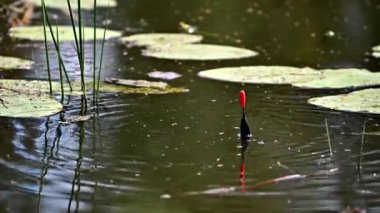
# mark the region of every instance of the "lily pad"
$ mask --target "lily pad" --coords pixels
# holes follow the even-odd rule
[[[24,94],[9,90],[5,89],[0,89],[1,98],[0,103],[1,101],[0,108],[0,116],[7,117],[40,117],[52,115],[62,111],[63,107],[61,103],[53,99],[48,95],[42,94],[44,95],[38,95],[36,94],[32,95],[28,94]]]
[[[224,81],[241,83],[264,84],[290,84],[294,86],[303,88],[326,89],[333,88],[337,89],[339,88],[360,87],[378,85],[380,84],[380,73],[373,73],[364,69],[331,69],[317,70],[310,68],[301,68],[282,66],[248,66],[246,67],[230,67],[214,69],[199,72],[198,76],[205,78]]]
[[[43,26],[18,26],[10,29],[9,36],[15,38],[19,39],[23,39],[37,41],[44,41],[44,31]],[[59,37],[60,41],[71,41],[75,40],[73,30],[71,26],[58,26]],[[94,29],[90,27],[85,27],[84,30],[85,40],[92,40],[94,39],[93,35]],[[121,36],[121,32],[107,29],[105,39]],[[97,39],[101,39],[104,32],[104,28],[97,28]],[[50,36],[49,28],[47,28],[47,40],[52,41],[51,34]],[[57,26],[52,26],[53,31],[55,31]],[[53,33],[56,35],[56,32]],[[78,34],[78,27],[77,32]]]
[[[202,44],[176,44],[174,45],[156,45],[148,46],[147,49],[143,50],[142,54],[145,56],[163,59],[184,60],[216,60],[237,59],[251,57],[256,56],[258,53],[254,51],[246,49],[235,47],[218,45]]]
[[[67,0],[45,0],[45,4],[48,8],[61,9],[67,10],[68,9]],[[113,7],[117,6],[117,2],[114,0],[97,0],[97,7]],[[94,7],[94,1],[92,0],[81,0],[81,8],[83,9],[92,10]],[[79,9],[78,8],[78,0],[70,0],[71,8],[75,10]],[[28,0],[28,1],[33,3],[37,6],[41,6],[41,0]]]
[[[320,73],[310,68],[300,68],[284,66],[246,66],[242,67],[230,67],[220,68],[202,71],[198,73],[199,77],[223,81],[241,83],[264,84],[290,84],[295,83],[302,82],[315,79],[319,77]]]
[[[355,112],[369,113],[380,114],[380,89],[367,89],[353,92],[346,94],[312,98],[308,100],[308,103],[315,105],[336,110]]]
[[[144,33],[142,34],[137,34],[129,36],[127,36],[119,38],[120,42],[127,45],[128,46],[139,46],[160,45],[171,45],[176,44],[195,43],[200,42],[203,38],[203,36],[199,35],[190,34],[178,33]]]
[[[8,79],[0,79],[0,89],[2,88],[7,90],[16,92],[21,94],[34,95],[41,95],[49,93],[49,82],[45,81],[32,80],[32,81],[17,79],[18,80]],[[130,94],[136,93],[143,94],[160,94],[173,93],[188,92],[189,90],[185,88],[181,87],[171,87],[167,85],[165,88],[149,87],[140,87],[132,86],[118,85],[107,83],[100,82],[100,92],[110,92]],[[65,94],[76,95],[81,95],[81,84],[78,80],[72,83],[73,92],[70,92],[68,84],[64,85]],[[52,82],[52,89],[55,94],[60,94],[61,87],[59,82]],[[92,81],[86,81],[86,91],[92,91],[92,87],[93,85]],[[0,97],[1,99],[1,92]]]
[[[33,67],[34,62],[29,60],[19,58],[3,56],[0,56],[0,71],[8,70],[21,69],[31,69],[32,65]]]
[[[367,70],[363,69],[357,69],[351,68],[353,69],[330,69],[320,70],[321,75],[316,79],[304,82],[298,83],[294,83],[293,86],[304,88],[321,89],[332,89],[364,87],[378,85],[380,84],[380,73],[372,73]]]

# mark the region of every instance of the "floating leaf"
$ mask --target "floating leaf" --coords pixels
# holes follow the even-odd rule
[[[317,88],[321,89],[332,88],[337,88],[360,87],[378,85],[380,84],[380,73],[373,73],[363,69],[331,69],[317,70],[310,68],[299,68],[283,66],[248,66],[246,67],[232,67],[213,69],[199,72],[198,76],[205,78],[217,80],[242,83],[265,84],[291,84],[294,86],[304,88]]]
[[[9,36],[15,38],[19,39],[23,39],[37,41],[44,41],[44,33],[43,26],[18,26],[10,29]],[[60,41],[70,41],[75,40],[72,26],[58,26],[59,37]],[[94,40],[94,29],[90,27],[83,27],[83,34],[85,35],[84,40]],[[105,39],[121,36],[121,32],[107,29]],[[103,35],[105,29],[101,28],[97,28],[97,35]],[[50,35],[49,28],[47,28],[48,33],[47,40],[52,42],[52,39]],[[54,31],[57,29],[57,26],[51,26]],[[97,39],[102,39],[102,36],[97,36]],[[78,27],[77,30],[78,33]],[[56,32],[53,33],[56,34]]]
[[[170,45],[174,44],[195,43],[200,42],[203,38],[203,36],[199,35],[194,35],[179,33],[145,33],[141,34],[137,34],[129,36],[127,36],[119,38],[119,41],[129,46],[139,46],[160,45]]]
[[[32,80],[32,81],[17,79],[18,80],[8,79],[0,79],[0,88],[5,89],[11,91],[17,92],[17,94],[33,95],[40,95],[49,94],[49,85],[48,81],[42,81]],[[141,94],[158,94],[177,93],[188,92],[189,90],[185,88],[181,87],[171,87],[167,85],[165,88],[150,87],[140,87],[132,86],[116,85],[108,83],[102,83],[101,81],[99,90],[102,92],[112,92],[117,93],[132,94],[136,93]],[[82,95],[81,86],[81,82],[77,81],[72,82],[73,91],[71,93],[67,84],[64,85],[65,94],[76,95]],[[60,94],[61,87],[59,82],[52,82],[52,89],[55,94]],[[92,81],[86,81],[86,90],[91,93],[93,84]],[[0,92],[0,99],[2,94]]]
[[[232,82],[241,83],[264,84],[289,84],[311,80],[316,78],[321,74],[310,68],[299,68],[283,66],[246,66],[244,67],[232,67],[220,68],[202,71],[198,73],[199,77],[211,79],[216,80]]]
[[[154,71],[149,73],[148,72],[148,76],[151,78],[155,78],[167,80],[172,80],[178,78],[180,78],[182,75],[175,72],[168,72],[158,71]]]
[[[336,110],[369,113],[380,114],[380,89],[366,89],[362,90],[353,92],[346,94],[312,98],[308,100],[308,103],[319,106]]]
[[[0,71],[18,69],[31,69],[32,65],[33,67],[34,62],[29,60],[19,58],[3,56],[0,56]]]
[[[163,59],[184,60],[214,60],[237,59],[251,57],[255,56],[258,54],[251,50],[235,47],[218,45],[202,44],[178,44],[174,45],[155,45],[149,46],[141,53],[145,56]]]
[[[0,116],[7,117],[40,117],[52,115],[57,113],[61,111],[63,107],[61,103],[53,99],[48,95],[44,94],[40,95],[34,94],[33,95],[20,93],[13,91],[5,89],[0,89],[0,98],[1,96],[0,103],[1,101],[0,108]]]
[[[294,83],[293,85],[297,87],[305,88],[322,89],[330,89],[328,88],[334,89],[356,87],[363,87],[376,85],[380,85],[380,73],[372,73],[367,70],[363,69],[357,69],[351,68],[353,69],[330,69],[320,70],[320,76],[316,79],[300,83]]]
[[[68,10],[67,0],[45,0],[45,4],[48,8],[61,9]],[[117,2],[114,0],[97,0],[97,7],[113,7],[117,6]],[[83,9],[92,10],[94,7],[94,1],[92,0],[81,0],[81,8]],[[77,11],[78,7],[78,1],[76,0],[70,0],[71,8]],[[27,0],[33,3],[37,6],[41,7],[41,0]]]
[[[168,85],[168,84],[164,82],[158,82],[143,80],[122,79],[111,78],[107,78],[106,81],[108,83],[127,86],[137,87],[154,88],[163,89],[169,86]]]
[[[158,94],[177,93],[188,92],[189,90],[185,88],[181,87],[171,87],[167,84],[164,82],[151,82],[143,80],[137,80],[119,79],[113,79],[118,81],[108,80],[105,84],[101,84],[101,85],[100,89],[105,92],[120,92],[126,94]],[[125,83],[125,82],[135,84],[132,86],[130,85],[126,86],[122,84]],[[140,81],[140,84],[135,82]],[[113,85],[115,84],[116,81],[118,85]],[[167,85],[164,88],[163,85]]]

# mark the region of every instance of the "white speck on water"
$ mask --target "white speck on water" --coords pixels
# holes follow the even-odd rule
[[[219,132],[219,135],[224,135],[224,132]]]
[[[164,153],[162,153],[161,156],[164,157],[167,155]]]
[[[374,173],[373,176],[376,177],[377,175],[377,173]]]
[[[177,123],[172,123],[171,126],[177,126],[179,124]]]
[[[135,177],[140,177],[140,175],[141,174],[137,173],[136,172]]]
[[[234,127],[234,129],[239,129],[239,127]]]
[[[224,166],[223,164],[218,164],[217,167],[220,168]]]
[[[185,129],[186,130],[190,129],[191,128],[187,126],[183,128]]]
[[[170,199],[171,197],[171,195],[169,194],[164,194],[160,195],[160,198],[163,199]]]
[[[199,172],[195,175],[200,176],[203,174],[200,172]]]
[[[217,157],[216,162],[218,162],[222,159],[218,158]]]
[[[345,152],[351,152],[351,149],[344,149]]]
[[[335,36],[335,32],[330,30],[326,32],[325,32],[324,36],[325,34],[325,36],[330,38]]]
[[[211,102],[213,102],[213,103],[217,101],[218,100],[212,99]]]
[[[272,142],[277,143],[279,141],[276,139]]]
[[[264,141],[258,141],[257,144],[262,145],[266,144],[265,143]]]

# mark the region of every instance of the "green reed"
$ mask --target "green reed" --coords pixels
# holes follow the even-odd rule
[[[48,76],[49,86],[49,90],[51,96],[52,94],[52,85],[51,76],[50,63],[47,39],[46,26],[46,7],[44,7],[44,0],[41,0],[41,5],[43,5],[42,10],[42,18],[43,22],[44,36],[45,50],[47,66]]]
[[[44,0],[41,0],[42,10],[45,11],[43,15],[45,20],[43,24],[44,24],[44,30],[45,28],[46,30],[46,26],[49,28],[50,34],[54,44],[56,52],[59,58],[59,64],[61,65],[65,75],[67,81],[71,92],[72,90],[72,86],[70,80],[68,76],[67,70],[63,61],[60,50],[59,46],[55,37],[54,32],[52,28],[52,25],[49,18],[47,11],[46,5]],[[45,36],[45,47],[47,47],[47,40]],[[47,61],[50,55],[47,55]],[[49,79],[50,84],[51,83],[51,79]],[[46,33],[46,31],[45,29],[45,33]]]
[[[67,0],[67,6],[68,6],[71,23],[71,26],[73,30],[73,36],[75,43],[75,49],[79,63],[80,69],[80,78],[81,92],[83,93],[82,100],[82,105],[81,114],[86,114],[87,110],[86,86],[85,71],[85,32],[84,28],[83,15],[81,9],[81,0],[78,0],[77,6],[78,8],[78,20],[75,19],[73,9],[70,0]],[[43,13],[43,21],[45,37],[46,56],[48,65],[49,79],[51,85],[50,67],[50,63],[47,48],[47,30],[50,30],[51,37],[53,41],[58,58],[60,73],[62,96],[64,95],[63,86],[63,72],[70,87],[70,91],[72,91],[72,86],[68,76],[66,68],[62,58],[61,50],[59,42],[58,31],[57,27],[57,33],[58,34],[54,35],[47,11],[47,8],[44,0],[41,0],[42,9]],[[97,0],[94,0],[94,6],[93,25],[94,29],[93,34],[93,79],[92,77],[93,85],[93,103],[94,105],[98,104],[100,81],[100,77],[102,66],[104,47],[105,42],[106,28],[104,31],[102,41],[100,57],[100,63],[98,69],[96,65],[97,63],[96,57],[97,55],[97,47],[96,43],[97,37],[96,25],[97,17]],[[108,17],[108,10],[107,15]]]
[[[64,98],[64,87],[63,76],[63,72],[62,68],[61,61],[60,57],[58,57],[59,65],[59,74],[60,78],[61,92],[61,102],[63,102]],[[56,32],[58,48],[58,51],[60,51],[60,46],[59,35],[58,26],[56,26]]]
[[[109,15],[109,3],[108,5],[106,19],[106,23],[104,25],[104,30],[102,39],[102,43],[100,57],[98,77],[96,81],[97,82],[96,89],[96,102],[98,102],[99,98],[100,79],[102,68],[103,56],[105,43],[105,39],[107,28],[107,22]],[[97,1],[95,0],[94,0],[95,2]]]

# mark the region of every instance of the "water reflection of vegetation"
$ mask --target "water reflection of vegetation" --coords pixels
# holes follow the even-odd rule
[[[48,157],[48,148],[49,144],[48,133],[50,129],[49,124],[51,119],[47,118],[47,122],[46,120],[45,124],[44,143],[45,141],[43,156],[41,161],[43,166],[42,167],[40,177],[40,185],[38,193],[38,209],[39,211],[41,199],[43,195],[44,194],[42,194],[45,181],[45,176],[47,175],[50,165],[50,161],[54,156],[54,150],[56,147],[56,151],[55,154],[57,155],[59,148],[59,144],[61,139],[62,133],[61,128],[61,124],[58,124],[57,128],[56,129],[56,135],[52,143],[50,151],[50,155]]]
[[[85,140],[85,125],[82,121],[79,125],[80,129],[79,132],[80,130],[78,153],[77,161],[74,173],[74,177],[72,181],[72,186],[69,201],[68,208],[68,212],[72,212],[72,208],[71,210],[73,200],[75,199],[75,206],[74,210],[76,213],[79,209],[79,197],[81,182],[81,175],[82,155],[82,147]]]

